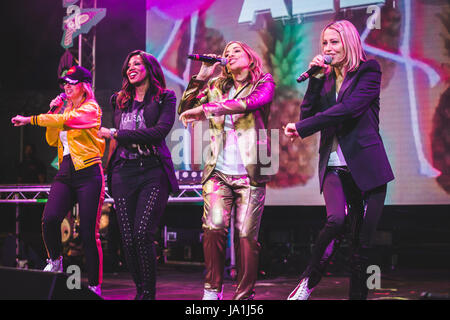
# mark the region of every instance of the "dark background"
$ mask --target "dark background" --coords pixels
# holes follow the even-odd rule
[[[16,165],[20,158],[20,136],[23,129],[23,143],[32,142],[37,148],[37,156],[48,165],[48,176],[49,182],[57,171],[49,165],[56,156],[56,149],[48,146],[45,141],[45,128],[26,126],[22,129],[13,127],[10,120],[15,114],[30,115],[46,112],[50,101],[62,91],[57,84],[59,63],[65,49],[60,46],[63,33],[62,28],[63,18],[66,14],[66,9],[62,7],[62,1],[49,0],[35,1],[18,0],[16,1],[2,1],[1,6],[2,22],[1,35],[2,42],[1,59],[3,66],[0,75],[0,105],[2,134],[0,141],[3,150],[7,150],[7,154],[0,159],[0,184],[16,183]],[[104,115],[103,120],[105,125],[111,124],[109,98],[113,92],[119,90],[121,85],[121,69],[123,61],[129,52],[136,49],[145,50],[145,0],[98,0],[97,7],[107,9],[105,18],[99,22],[96,28],[97,35],[96,46],[96,97],[103,110]]]
[[[23,134],[23,141],[33,143],[37,148],[37,156],[47,164],[47,183],[57,171],[48,164],[56,157],[56,149],[48,146],[45,141],[45,128],[27,126],[22,129],[13,127],[9,119],[17,114],[30,115],[48,111],[48,102],[61,92],[56,82],[58,65],[64,50],[60,45],[62,34],[62,21],[65,11],[59,0],[15,0],[1,2],[1,60],[3,64],[0,73],[0,142],[2,153],[0,160],[0,184],[15,184],[20,152],[20,135]],[[434,206],[386,206],[379,228],[378,246],[380,261],[388,270],[398,268],[448,268],[450,264],[450,209],[448,205]],[[98,7],[107,9],[106,17],[97,25],[97,48],[96,97],[103,109],[105,126],[110,123],[109,96],[120,88],[122,63],[128,53],[136,49],[145,49],[145,0],[98,0]],[[307,260],[312,243],[325,220],[325,207],[296,206],[292,207],[266,207],[262,221],[260,239],[263,245],[262,268],[272,274],[300,272],[300,266]],[[162,224],[178,230],[179,233],[200,232],[202,205],[173,205],[169,205]],[[21,205],[21,239],[32,246],[39,259],[43,259],[44,250],[40,236],[40,221],[43,205]],[[15,205],[0,203],[0,247],[15,233]],[[180,246],[192,245],[198,249],[200,244],[180,244]],[[173,259],[184,259],[180,256]]]
[[[62,37],[62,24],[63,18],[66,14],[66,9],[62,7],[62,1],[52,0],[29,1],[25,0],[16,0],[14,1],[2,1],[1,10],[3,16],[1,32],[2,40],[2,60],[4,64],[2,70],[0,84],[0,89],[19,90],[56,90],[57,70],[60,58],[65,51],[60,44]],[[97,8],[107,8],[106,17],[97,24],[97,89],[108,89],[120,87],[121,81],[120,69],[127,54],[134,49],[145,49],[145,0],[97,0]]]

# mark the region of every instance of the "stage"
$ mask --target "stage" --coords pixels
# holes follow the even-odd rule
[[[379,287],[369,291],[369,301],[450,300],[450,139],[449,117],[450,113],[450,36],[450,2],[445,0],[327,1],[312,2],[293,0],[274,1],[224,0],[173,1],[159,0],[98,1],[94,0],[32,1],[4,1],[4,26],[13,31],[5,35],[5,64],[0,90],[2,101],[1,133],[4,156],[0,158],[0,267],[43,269],[47,256],[42,237],[42,213],[57,169],[57,151],[45,141],[45,128],[37,126],[14,127],[10,119],[18,114],[28,116],[48,112],[49,103],[63,91],[56,80],[72,66],[81,65],[91,71],[96,99],[102,110],[102,127],[113,127],[114,110],[110,102],[111,95],[122,87],[121,67],[130,50],[142,49],[157,57],[165,76],[166,87],[175,93],[178,106],[192,76],[199,74],[201,63],[187,58],[191,53],[221,55],[228,41],[241,41],[256,50],[262,61],[264,71],[272,75],[276,83],[274,99],[266,119],[271,152],[260,156],[274,164],[271,180],[268,184],[258,240],[261,244],[260,267],[255,299],[270,304],[277,315],[265,319],[278,319],[282,315],[291,315],[286,298],[298,283],[300,275],[310,258],[318,235],[326,221],[327,214],[317,171],[320,147],[319,134],[303,140],[290,141],[283,133],[285,124],[297,121],[308,84],[295,81],[320,51],[322,30],[330,21],[347,20],[355,25],[368,58],[378,61],[382,72],[377,123],[395,178],[388,186],[384,209],[374,238],[375,258],[371,263],[380,269]],[[200,173],[208,157],[209,126],[205,121],[186,129],[177,115],[169,133],[165,137],[181,188],[180,194],[171,195],[156,236],[158,259],[156,309],[146,307],[146,315],[159,314],[160,308],[179,313],[175,319],[184,319],[177,307],[202,299],[204,278],[202,236],[203,199]],[[103,253],[103,300],[118,302],[119,307],[135,296],[134,284],[125,267],[113,197],[106,190],[99,230]],[[349,285],[346,256],[337,256],[328,272],[311,296],[313,312],[331,312],[345,317],[349,309],[345,302]],[[38,298],[57,300],[66,288],[66,274],[48,275],[38,271],[25,277],[21,269],[13,277],[0,282],[0,293],[9,294],[17,288],[18,300],[26,299],[24,285],[33,288]],[[83,269],[82,282],[87,283],[79,232],[80,223],[78,206],[74,206],[62,222],[62,235],[64,266],[78,265]],[[227,274],[224,291],[225,301],[232,298],[237,283]],[[235,263],[232,227],[228,237],[227,266]],[[334,304],[333,308],[316,308],[317,301],[327,301]],[[86,292],[79,292],[75,300],[85,300],[91,292]],[[295,311],[296,317],[305,317],[303,306]],[[25,153],[27,145],[36,150],[32,157]],[[343,314],[336,312],[336,303],[347,309]],[[106,147],[103,157],[104,167],[110,153]],[[368,310],[374,318],[381,309],[372,308]],[[79,313],[78,302],[67,310]],[[438,314],[433,307],[428,310],[429,315]],[[61,291],[55,290],[55,281],[59,281]],[[343,242],[343,254],[350,244]],[[34,174],[25,174],[27,167]]]
[[[450,292],[450,283],[449,270],[439,270],[435,269],[425,270],[410,269],[393,271],[381,276],[381,288],[369,291],[369,300],[422,300],[421,294],[426,293],[432,294],[429,299],[448,299]],[[203,267],[194,266],[188,266],[160,265],[158,269],[156,300],[201,300],[203,292]],[[255,300],[285,300],[298,283],[298,278],[294,276],[277,276],[257,279]],[[102,297],[106,300],[133,300],[135,295],[135,287],[128,273],[124,272],[117,273],[105,273],[102,288]],[[323,278],[316,289],[312,294],[310,300],[347,300],[348,278],[343,275],[330,275]],[[224,300],[231,300],[235,288],[235,282],[230,279],[226,279],[224,285]]]

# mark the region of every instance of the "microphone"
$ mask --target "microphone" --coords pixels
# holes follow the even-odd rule
[[[67,95],[64,92],[59,95],[59,96],[62,100],[61,103],[55,105],[51,105],[50,107],[50,111],[48,112],[52,113],[55,112],[57,108],[61,107],[64,103],[64,99],[65,100],[67,99]]]
[[[310,76],[320,70],[323,67],[317,66],[313,66],[310,68],[300,76],[297,80],[298,83],[302,82],[309,78]],[[328,65],[331,63],[332,59],[333,58],[329,55],[325,55],[323,56],[324,60],[324,63]]]
[[[204,62],[212,64],[217,63],[215,62],[220,62],[220,65],[225,66],[228,62],[228,60],[224,58],[219,58],[202,55],[196,54],[191,54],[187,56],[189,57],[188,58],[192,60]]]

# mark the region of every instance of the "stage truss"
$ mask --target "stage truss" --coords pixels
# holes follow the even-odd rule
[[[20,209],[23,205],[44,204],[47,202],[51,186],[52,185],[0,185],[0,204],[3,203],[15,204],[16,226],[15,225],[16,257],[17,266],[20,268],[22,261],[20,260],[19,229],[19,221]],[[180,185],[180,192],[168,198],[169,203],[201,203],[203,202],[201,185]],[[105,187],[105,198],[104,203],[114,203],[113,199],[109,193],[107,187]],[[76,203],[73,209],[74,215],[78,215],[78,207]],[[163,240],[166,244],[166,239]]]
[[[51,185],[0,185],[0,203],[30,204],[46,203],[48,199],[48,194],[49,194]],[[180,192],[169,197],[169,203],[190,203],[203,202],[202,193],[202,185],[180,185]],[[109,193],[107,187],[105,189],[105,203],[114,203],[113,199]]]
[[[92,87],[95,93],[96,75],[96,26],[93,26],[89,33],[82,34],[78,35],[78,41],[73,41],[76,45],[68,49],[71,54],[75,57],[75,62],[79,65],[84,67],[90,71],[92,75]],[[81,0],[79,5],[80,9],[97,9],[97,0]]]

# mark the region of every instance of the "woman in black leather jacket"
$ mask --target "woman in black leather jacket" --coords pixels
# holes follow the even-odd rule
[[[159,63],[151,54],[136,49],[127,56],[122,69],[123,82],[122,89],[111,97],[111,104],[114,110],[113,128],[101,128],[99,135],[111,139],[108,163],[108,183],[115,203],[126,263],[136,285],[137,292],[135,300],[156,299],[156,256],[154,237],[160,220],[167,204],[169,193],[179,191],[170,152],[165,143],[165,138],[174,124],[176,99],[174,92],[166,89],[165,79]]]

